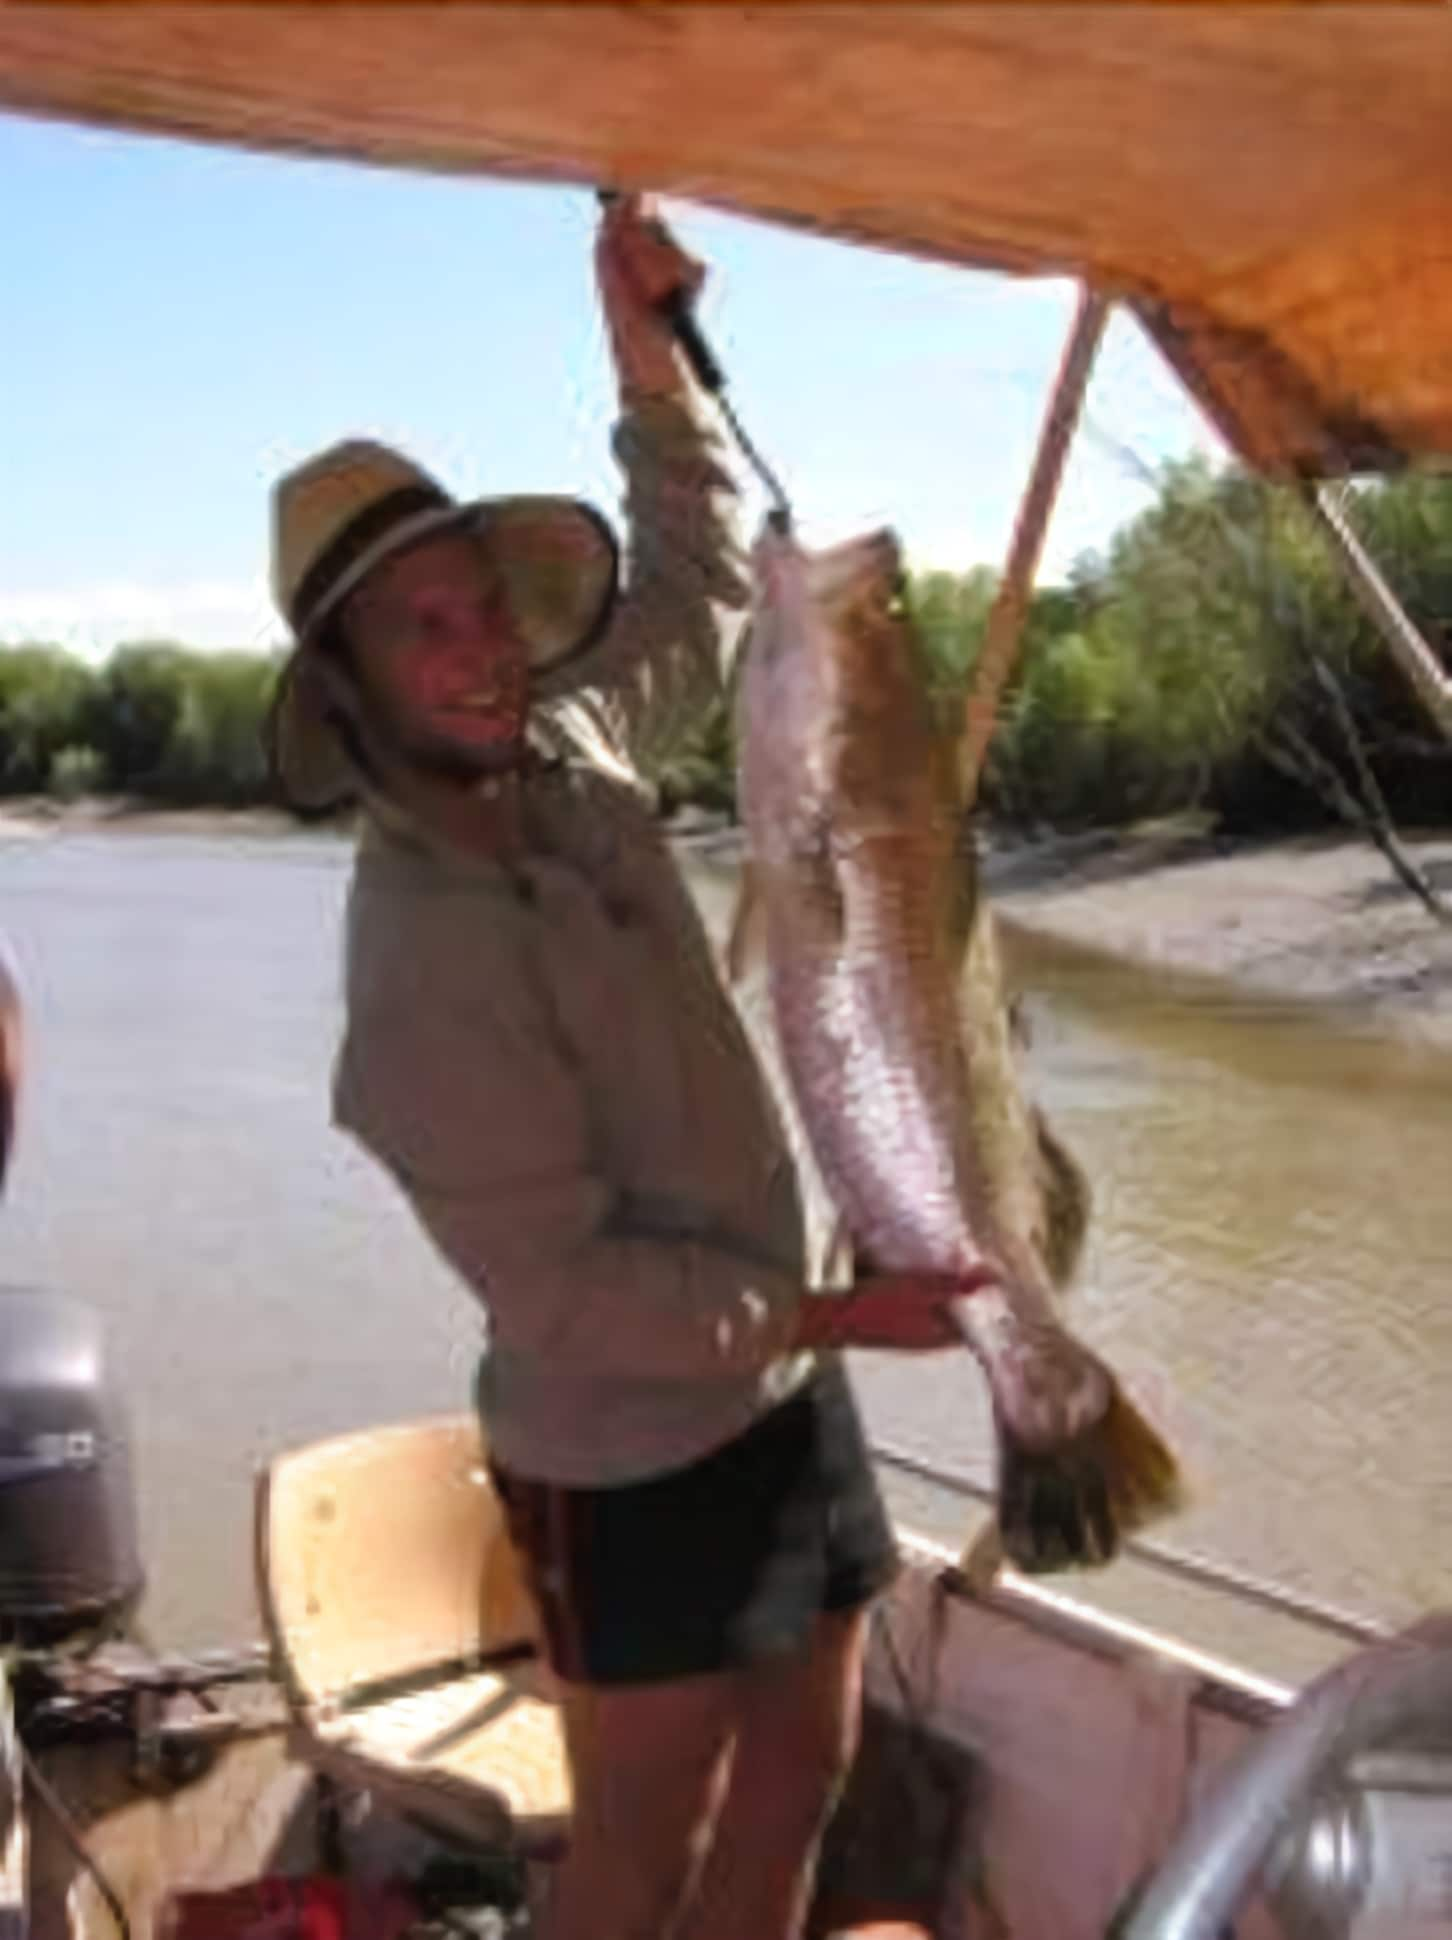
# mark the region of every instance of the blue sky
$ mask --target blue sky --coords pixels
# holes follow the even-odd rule
[[[124,638],[162,634],[204,645],[267,645],[281,635],[266,596],[267,492],[274,474],[334,437],[362,432],[399,442],[458,491],[569,488],[615,508],[609,375],[589,270],[594,200],[579,192],[434,178],[247,154],[0,117],[0,439],[0,639],[51,637],[93,655]],[[1072,305],[1071,288],[940,268],[670,205],[682,236],[714,265],[702,317],[727,363],[740,411],[790,483],[808,536],[829,540],[867,522],[895,524],[916,563],[964,566],[1001,559]],[[1137,330],[1121,318],[1111,327],[1090,396],[1090,419],[1152,463],[1196,447],[1218,449],[1207,427]],[[1049,538],[1043,577],[1055,577],[1145,503],[1144,489],[1104,443],[1081,436]]]

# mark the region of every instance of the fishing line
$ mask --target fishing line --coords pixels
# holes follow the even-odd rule
[[[131,1940],[130,1923],[118,1892],[90,1851],[80,1829],[25,1742],[15,1708],[15,1671],[26,1661],[23,1651],[11,1648],[0,1659],[0,1688],[3,1692],[3,1716],[0,1720],[0,1736],[3,1740],[3,1762],[10,1814],[18,1826],[22,1845],[20,1862],[22,1881],[20,1907],[6,1909],[12,1914],[18,1912],[22,1925],[28,1925],[29,1859],[24,1821],[26,1792],[28,1787],[53,1819],[68,1848],[94,1884],[116,1925],[120,1940]],[[4,1840],[9,1847],[11,1830],[7,1824]]]

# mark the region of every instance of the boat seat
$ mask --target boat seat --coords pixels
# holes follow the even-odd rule
[[[289,1703],[298,1755],[345,1786],[360,1788],[442,1837],[544,1859],[562,1848],[572,1806],[561,1718],[549,1672],[540,1655],[538,1614],[518,1569],[484,1460],[479,1424],[470,1416],[383,1427],[319,1443],[276,1457],[258,1478],[256,1526],[257,1583],[262,1615]]]

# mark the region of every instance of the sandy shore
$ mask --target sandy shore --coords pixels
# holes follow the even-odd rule
[[[1093,954],[1134,962],[1187,980],[1223,982],[1276,1003],[1308,1002],[1335,1010],[1351,1027],[1383,1030],[1452,1048],[1452,925],[1442,926],[1395,880],[1383,858],[1367,844],[1337,836],[1232,845],[1184,824],[1032,842],[992,840],[986,845],[985,882],[1005,920]],[[733,868],[741,853],[739,832],[703,824],[683,836],[683,847],[721,868]],[[1425,873],[1452,906],[1452,835],[1406,842]]]
[[[307,827],[291,816],[273,808],[163,808],[124,799],[88,798],[72,803],[60,803],[44,797],[11,798],[0,804],[0,841],[18,841],[51,834],[87,834],[94,833],[139,834],[178,833],[205,837],[289,835]]]
[[[1335,836],[1229,847],[1200,836],[1152,832],[1000,849],[990,857],[986,876],[999,907],[1016,922],[1082,947],[1191,976],[1219,978],[1274,1001],[1304,1000],[1329,1005],[1353,1022],[1452,1047],[1452,925],[1443,926],[1393,877],[1384,859],[1369,845]],[[1406,844],[1429,879],[1452,902],[1452,838],[1441,836]]]

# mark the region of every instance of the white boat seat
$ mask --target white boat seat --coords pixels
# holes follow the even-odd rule
[[[538,1614],[520,1575],[484,1461],[479,1426],[471,1416],[384,1427],[316,1444],[274,1459],[259,1478],[257,1498],[257,1581],[262,1613],[289,1701],[299,1755],[345,1784],[357,1786],[446,1837],[543,1857],[561,1848],[572,1803],[560,1715],[548,1670],[538,1655]]]

